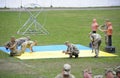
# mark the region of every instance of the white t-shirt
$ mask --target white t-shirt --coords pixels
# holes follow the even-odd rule
[[[91,34],[90,37],[91,41],[94,41],[101,40],[101,36],[99,34],[95,33]]]

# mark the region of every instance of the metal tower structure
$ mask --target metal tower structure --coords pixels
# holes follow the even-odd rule
[[[27,12],[29,14],[29,18],[27,20],[17,32],[17,34],[27,35],[31,34],[32,35],[36,34],[34,35],[46,35],[50,33],[44,28],[45,27],[41,24],[39,24],[41,23],[37,21],[37,18],[43,10],[43,8],[42,8],[37,4],[32,4],[34,3],[27,5],[23,7],[23,10]],[[31,8],[40,8],[38,9],[36,10],[38,11],[34,11],[34,9],[29,9]]]

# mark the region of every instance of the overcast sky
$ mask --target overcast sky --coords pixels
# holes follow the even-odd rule
[[[18,7],[26,5],[32,3],[38,4],[43,7],[50,7],[52,5],[54,7],[92,7],[96,6],[94,7],[99,6],[97,7],[102,6],[120,6],[120,0],[0,0],[0,7],[6,7],[4,6],[11,8],[18,8]]]

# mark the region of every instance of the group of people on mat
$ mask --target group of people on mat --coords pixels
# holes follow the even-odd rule
[[[33,51],[32,47],[36,45],[37,45],[37,41],[31,41],[29,36],[25,37],[23,37],[16,39],[13,35],[10,39],[10,41],[8,41],[5,45],[6,50],[8,50],[9,48],[10,52],[10,56],[19,56],[25,52],[26,48],[29,48],[31,51],[32,53]],[[18,48],[20,45],[20,51]]]
[[[99,55],[99,48],[101,44],[101,35],[97,33],[96,33],[98,29],[101,31],[105,32],[105,41],[106,45],[111,46],[112,46],[112,25],[110,21],[108,19],[106,20],[104,25],[99,26],[96,19],[93,19],[92,26],[91,24],[92,32],[89,33],[90,39],[91,40],[90,44],[92,49],[92,53],[95,52],[95,56],[93,57],[98,57]],[[20,55],[25,52],[25,49],[28,48],[31,50],[32,53],[33,51],[32,47],[36,45],[37,45],[37,41],[32,41],[31,42],[30,37],[24,37],[16,39],[14,38],[16,37],[11,37],[10,41],[5,44],[6,49],[10,49],[11,53],[10,51],[10,56],[13,56]],[[77,57],[78,59],[79,53],[79,49],[73,44],[68,41],[67,42],[66,40],[65,45],[68,47],[66,51],[63,51],[63,53],[68,54],[71,59],[74,55],[76,59]],[[16,48],[19,46],[21,46],[21,49],[19,50]]]
[[[95,75],[93,76],[91,68],[86,68],[83,72],[83,78],[94,78],[92,77],[97,78],[120,78],[120,66],[119,66],[114,69],[109,68],[105,70],[105,74],[99,75]],[[76,77],[72,74],[71,73],[71,65],[66,63],[67,64],[64,64],[62,71],[63,72],[59,74],[54,78],[74,78]]]
[[[10,39],[10,41],[8,41],[5,45],[6,50],[8,50],[9,48],[10,52],[10,56],[19,56],[25,52],[26,48],[29,48],[32,53],[33,51],[33,46],[37,45],[37,41],[31,41],[29,36],[25,37],[23,37],[16,39],[13,35]],[[63,51],[63,53],[71,55],[70,56],[71,59],[74,55],[76,59],[77,57],[78,59],[79,50],[76,46],[72,44],[68,41],[67,42],[66,40],[65,45],[68,47],[66,51]],[[20,49],[17,48],[20,46]]]

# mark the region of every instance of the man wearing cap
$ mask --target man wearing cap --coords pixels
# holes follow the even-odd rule
[[[21,46],[21,50],[23,54],[25,52],[26,48],[29,48],[32,53],[33,51],[33,46],[37,45],[37,41],[25,41],[27,42],[23,42]]]
[[[66,41],[65,44],[67,46],[67,50],[66,51],[62,51],[64,52],[62,53],[69,54],[69,56],[71,59],[74,55],[76,59],[77,57],[78,59],[79,53],[79,51],[77,47],[68,41]]]
[[[63,68],[62,73],[58,74],[55,78],[75,78],[75,76],[71,74],[71,65],[67,64],[64,64]]]
[[[93,33],[91,32],[89,33],[92,45],[92,52],[95,51],[95,56],[93,57],[98,57],[99,53],[99,49],[101,42],[101,36],[97,33]]]

